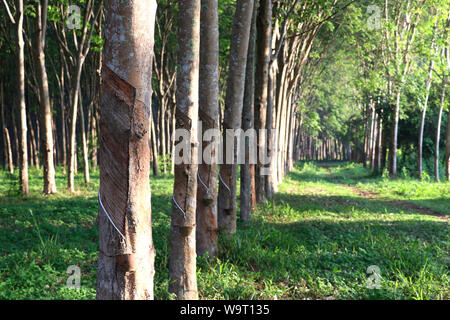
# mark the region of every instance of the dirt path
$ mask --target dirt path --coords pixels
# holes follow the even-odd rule
[[[352,191],[357,194],[361,197],[367,199],[372,199],[376,200],[383,201],[398,208],[406,210],[412,210],[422,214],[430,215],[435,216],[446,221],[449,221],[449,216],[438,211],[433,210],[416,204],[405,201],[399,200],[388,199],[380,197],[378,194],[368,191],[361,190],[353,186],[341,183],[338,183],[343,187],[347,189]],[[333,178],[333,175],[329,167],[323,166],[321,167],[325,169],[329,172],[328,173],[329,178]]]

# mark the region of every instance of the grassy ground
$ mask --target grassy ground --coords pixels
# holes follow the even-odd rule
[[[205,299],[449,299],[449,231],[448,227],[449,201],[449,184],[425,182],[407,179],[388,180],[384,178],[373,178],[368,171],[359,166],[331,163],[300,163],[285,179],[273,201],[261,205],[254,214],[250,225],[238,224],[238,232],[232,240],[220,240],[220,256],[214,260],[198,257],[198,278],[200,297]],[[93,183],[82,187],[82,176],[76,176],[80,190],[77,195],[71,195],[64,191],[65,179],[62,172],[58,172],[59,195],[45,197],[41,195],[41,176],[34,170],[31,174],[31,196],[26,200],[17,195],[17,186],[4,171],[0,173],[0,299],[93,299],[95,295],[97,244],[97,231],[96,227],[98,174],[93,174]],[[157,251],[155,285],[155,298],[167,299],[168,278],[167,269],[172,182],[173,176],[152,177],[152,200],[155,246]],[[419,209],[406,209],[382,198],[393,198],[411,201],[440,212],[442,216],[426,215]],[[82,272],[80,291],[66,288],[67,269],[71,265],[78,265]],[[367,270],[373,264],[380,273],[379,288],[368,289],[368,281],[376,277]],[[378,197],[364,198],[355,188],[373,193]]]

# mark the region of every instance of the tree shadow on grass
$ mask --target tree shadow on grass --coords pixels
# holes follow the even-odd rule
[[[414,206],[400,206],[392,202],[381,199],[368,199],[360,197],[342,196],[330,196],[318,194],[314,195],[299,195],[288,193],[277,193],[273,201],[274,204],[281,203],[287,204],[291,207],[301,212],[322,211],[334,213],[338,214],[348,212],[352,213],[356,210],[361,210],[365,213],[378,214],[417,214],[428,215],[426,210],[420,210],[421,201],[426,200],[429,206],[435,206],[440,205],[446,200],[441,198],[415,200],[410,202],[417,204],[418,208]],[[448,214],[440,213],[440,215],[430,215],[444,219],[448,219]]]
[[[269,223],[258,216],[251,225],[241,226],[233,240],[225,242],[226,252],[221,259],[228,259],[260,281],[269,280],[274,283],[282,283],[290,287],[288,294],[289,298],[323,298],[329,296],[337,298],[354,299],[367,298],[396,299],[413,298],[417,288],[424,291],[426,296],[435,298],[444,292],[448,282],[447,277],[449,260],[445,249],[448,245],[448,228],[446,222],[427,220],[390,220],[386,221],[373,219],[340,220],[324,219],[320,216],[311,217],[306,214],[296,221],[288,223],[278,222]],[[377,265],[380,269],[383,277],[382,290],[374,291],[366,288],[367,268],[372,265]],[[341,213],[351,215],[349,207]],[[409,279],[409,283],[404,283],[403,279]]]

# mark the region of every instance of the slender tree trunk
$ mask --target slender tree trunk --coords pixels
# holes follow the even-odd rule
[[[17,108],[12,108],[11,112],[12,130],[12,135],[11,139],[13,139],[14,144],[12,145],[13,157],[13,163],[18,166],[19,166],[19,141],[18,126],[16,118],[16,114]],[[15,106],[17,102],[16,103],[16,98],[14,95],[13,101],[13,105]]]
[[[17,96],[18,108],[20,113],[19,126],[20,134],[19,159],[20,181],[22,194],[26,196],[29,194],[28,173],[28,157],[27,134],[27,120],[25,100],[25,70],[24,51],[23,28],[23,21],[24,17],[23,6],[23,0],[16,0],[16,35],[17,41],[16,45],[17,53],[16,51],[17,74],[16,72],[18,86],[17,89]]]
[[[85,14],[80,38],[77,42],[77,51],[75,57],[75,61],[73,65],[73,80],[72,87],[70,123],[69,140],[69,165],[67,185],[70,192],[75,192],[74,177],[76,173],[75,164],[77,160],[76,139],[76,127],[78,108],[78,104],[81,103],[79,91],[80,91],[80,80],[84,62],[89,51],[91,38],[94,25],[91,26],[91,30],[88,36],[88,25],[91,19],[91,15],[93,14],[94,5],[93,0],[88,0],[86,6],[87,11]],[[95,22],[101,11],[102,2],[98,9],[97,15],[93,21]],[[83,147],[83,154],[85,150],[84,146],[85,142],[82,141]],[[85,170],[85,181],[88,180],[87,175]]]
[[[183,137],[189,140],[190,150],[186,156],[183,150],[183,158],[187,156],[187,160],[175,165],[175,174],[171,226],[171,239],[169,263],[169,292],[175,294],[178,300],[189,300],[198,299],[196,271],[196,213],[198,162],[198,135],[198,121],[199,90],[200,26],[201,0],[186,0],[179,2],[178,27],[178,61],[177,76],[176,105],[177,130],[185,129],[189,137]]]
[[[397,176],[397,158],[396,154],[397,146],[398,130],[399,114],[401,98],[401,90],[399,87],[396,96],[396,102],[393,116],[394,116],[392,124],[390,144],[389,153],[389,173],[391,177]]]
[[[165,123],[166,111],[166,104],[165,102],[161,104],[160,115],[160,120],[159,118],[160,124],[160,131],[159,129],[160,137],[161,152],[162,158],[162,169],[163,173],[167,173],[166,162],[166,156],[167,152],[166,147],[165,131],[166,131],[165,127],[166,121]]]
[[[82,62],[78,59],[75,69],[74,81],[72,87],[72,100],[70,118],[69,125],[70,123],[69,138],[69,157],[68,176],[67,185],[70,192],[75,192],[75,187],[74,178],[77,170],[75,169],[76,165],[77,156],[76,141],[76,126],[78,110],[79,98],[79,91],[80,81],[82,66]]]
[[[274,154],[274,135],[275,131],[274,124],[275,117],[274,116],[274,84],[275,72],[273,64],[269,64],[268,87],[267,110],[266,122],[267,134],[267,156],[270,160],[268,164],[266,164],[266,170],[267,175],[265,180],[266,184],[265,186],[266,196],[268,199],[272,199],[274,192],[278,190],[278,186],[276,182],[276,176],[273,171],[276,170],[276,166],[273,164]]]
[[[29,130],[28,132],[29,134],[29,139],[30,151],[29,155],[30,161],[30,165],[38,168],[38,163],[36,163],[36,155],[37,153],[35,143],[34,131],[30,121],[31,113],[27,118],[27,122]]]
[[[237,150],[235,140],[235,136],[236,130],[241,128],[243,103],[245,84],[245,74],[250,32],[254,0],[238,0],[236,6],[236,13],[235,13],[231,39],[230,50],[229,67],[223,124],[224,134],[223,133],[224,145],[223,153],[225,162],[220,168],[220,177],[218,204],[218,226],[221,233],[230,236],[236,232],[236,214],[237,200],[236,202],[237,172],[238,167],[237,160]],[[229,146],[230,142],[234,146]]]
[[[52,125],[52,114],[50,102],[49,91],[45,61],[45,52],[44,54],[45,43],[48,0],[42,0],[36,4],[35,32],[34,51],[34,56],[36,68],[39,91],[40,113],[41,119],[40,123],[41,127],[41,150],[43,157],[44,172],[43,176],[44,184],[43,192],[46,194],[56,193],[55,171],[53,151],[54,152],[53,144]]]
[[[91,153],[92,167],[92,171],[95,172],[97,171],[98,160],[97,135],[97,108],[96,104],[93,105],[92,116],[91,136],[92,148]]]
[[[4,116],[4,105],[3,86],[3,82],[0,82],[0,113],[2,126],[2,130],[1,134],[2,134],[4,162],[4,166],[5,168],[10,165],[9,164],[9,153],[6,134],[8,132],[5,119]]]
[[[12,157],[12,150],[10,138],[8,129],[5,127],[4,126],[4,131],[6,143],[7,148],[8,160],[8,164],[9,172],[10,174],[14,174],[14,167]]]
[[[442,82],[442,92],[441,97],[440,106],[438,114],[437,125],[435,143],[434,167],[435,175],[435,181],[439,181],[440,180],[439,173],[439,155],[440,135],[440,131],[442,115],[445,102],[445,94],[447,81],[447,77],[445,75],[444,78]]]
[[[200,77],[199,88],[200,92],[199,107],[199,117],[202,123],[202,132],[201,136],[202,138],[207,130],[218,130],[219,90],[219,40],[218,17],[218,0],[202,0],[200,43]],[[217,171],[218,167],[216,159],[218,149],[218,145],[217,141],[201,141],[203,146],[201,150],[207,150],[205,156],[209,157],[211,161],[202,160],[198,168],[197,209],[196,248],[198,256],[208,253],[210,257],[217,255]]]
[[[447,120],[446,139],[446,150],[444,162],[445,162],[446,170],[446,180],[449,181],[450,181],[450,110],[448,110],[447,113]]]
[[[60,98],[61,120],[61,138],[62,156],[63,174],[66,174],[67,164],[67,150],[66,131],[66,127],[65,122],[66,118],[65,111],[65,102],[64,95],[65,85],[64,87],[65,80],[63,66],[61,69],[60,80],[61,84],[60,89]]]
[[[418,146],[417,163],[418,178],[422,180],[422,172],[423,168],[422,163],[423,154],[422,156],[423,148],[423,138],[425,122],[430,89],[432,81],[432,75],[434,62],[431,58],[429,65],[429,71],[428,76],[426,82],[426,87],[425,100],[423,105],[420,125],[419,130]]]
[[[370,137],[369,140],[369,157],[370,169],[374,171],[374,151],[375,145],[376,125],[376,119],[375,106],[373,100],[371,103],[371,110],[372,108],[371,117]]]
[[[98,262],[97,299],[153,299],[153,284],[155,251],[153,246],[151,220],[151,197],[149,180],[150,170],[149,127],[149,117],[151,105],[151,88],[154,35],[154,24],[157,5],[154,0],[142,0],[130,2],[115,0],[108,0],[105,4],[105,43],[103,51],[104,63],[102,67],[102,95],[100,109],[100,173],[99,238],[100,246]],[[106,215],[107,213],[117,228],[117,231]],[[124,35],[125,39],[121,40],[116,34]]]
[[[35,131],[31,121],[31,113],[29,117],[27,117],[31,136],[31,143],[33,147],[34,162],[37,170],[40,170],[40,163],[38,151],[39,151],[39,137],[38,139],[39,131],[39,127],[37,124],[36,129],[36,133]]]
[[[176,125],[175,107],[174,106],[172,114],[173,113],[171,121],[172,132],[171,145],[171,155],[172,159],[171,164],[171,174],[174,175],[175,171],[175,164],[173,160],[173,159],[175,152],[175,143],[174,139],[173,139],[175,135]]]
[[[247,58],[244,99],[242,118],[242,129],[245,131],[254,129],[254,99],[255,77],[255,57],[256,35],[256,20],[257,6],[254,5],[251,28],[249,38],[249,44]],[[241,179],[240,184],[240,217],[242,221],[249,222],[253,204],[252,197],[254,197],[254,180],[255,168],[254,164],[250,164],[250,150],[256,146],[250,144],[249,139],[245,139],[245,164],[241,164],[241,170],[240,175]]]
[[[381,161],[382,141],[382,130],[383,132],[382,120],[381,116],[378,116],[377,131],[377,139],[375,149],[375,164],[374,168],[375,172],[379,173],[381,170]]]
[[[262,162],[261,154],[266,154],[267,145],[266,142],[266,135],[261,133],[266,128],[267,118],[267,102],[270,58],[271,56],[272,17],[272,0],[260,0],[260,4],[256,21],[257,27],[256,71],[255,78],[255,115],[254,124],[258,137],[258,163],[255,169],[255,180],[256,198],[258,203],[264,201],[266,197],[266,164]]]
[[[151,134],[150,132],[151,138],[151,148],[153,163],[153,172],[155,176],[159,176],[159,170],[158,155],[158,151],[156,137],[155,128],[155,124],[153,116],[152,107],[150,110],[150,124]]]
[[[86,134],[85,123],[83,106],[82,101],[82,97],[81,90],[78,91],[79,95],[79,107],[80,125],[81,137],[82,145],[84,172],[84,179],[86,184],[90,183],[89,161],[88,150]]]

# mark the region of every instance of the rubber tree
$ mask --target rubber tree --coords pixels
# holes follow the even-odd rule
[[[184,0],[179,2],[178,27],[178,58],[176,100],[176,131],[185,134],[181,137],[188,146],[188,150],[181,150],[182,154],[179,158],[176,149],[174,157],[175,165],[175,172],[172,213],[171,218],[171,237],[169,263],[169,292],[174,294],[178,300],[190,300],[198,298],[196,271],[196,225],[198,157],[198,128],[199,86],[200,32],[201,0]],[[184,145],[181,140],[177,145]]]
[[[54,147],[52,127],[53,122],[52,115],[47,74],[45,62],[45,44],[47,25],[47,20],[48,0],[43,0],[35,3],[35,8],[36,12],[33,48],[39,94],[41,135],[41,151],[43,158],[43,179],[44,185],[43,190],[44,194],[56,193],[55,171],[54,158]]]
[[[218,225],[219,231],[225,235],[229,236],[235,233],[236,229],[236,211],[237,203],[236,199],[237,179],[237,171],[238,167],[237,160],[237,146],[235,136],[236,130],[241,128],[243,103],[245,84],[246,65],[250,31],[254,1],[252,0],[238,0],[236,6],[236,10],[233,23],[230,47],[229,66],[223,123],[223,150],[224,164],[220,165],[218,207]]]
[[[426,80],[425,95],[425,99],[423,104],[422,111],[421,120],[419,130],[418,147],[417,162],[418,178],[422,180],[422,172],[423,168],[422,164],[423,144],[423,138],[425,122],[430,90],[432,81],[434,62],[433,58],[430,58],[429,65],[428,75]],[[436,29],[436,22],[433,29],[433,36],[431,46],[432,51],[434,47]]]
[[[28,168],[28,155],[27,132],[27,120],[25,98],[25,70],[24,47],[23,31],[24,11],[24,7],[23,0],[16,0],[15,2],[16,10],[15,29],[17,41],[16,42],[16,57],[17,95],[17,102],[20,115],[19,122],[20,137],[19,146],[19,161],[20,179],[21,191],[23,195],[29,195]]]
[[[105,2],[105,39],[103,53],[102,80],[102,95],[99,110],[100,175],[99,206],[99,246],[97,292],[97,299],[115,299],[119,300],[146,299],[153,299],[154,258],[155,254],[152,237],[151,216],[151,197],[149,180],[150,170],[149,122],[151,103],[151,87],[154,38],[154,23],[157,5],[155,0],[137,0],[133,1],[109,0]]]
[[[253,11],[251,27],[249,39],[249,44],[247,58],[245,82],[245,87],[243,107],[242,118],[242,129],[245,131],[254,129],[254,98],[255,76],[256,28],[257,5],[255,3]],[[245,164],[241,164],[240,179],[240,218],[245,222],[250,221],[251,208],[256,205],[255,182],[255,165],[250,162],[250,153],[251,149],[256,147],[250,145],[250,139],[245,139]]]
[[[199,99],[199,116],[202,126],[201,136],[207,135],[208,130],[218,130],[219,92],[219,39],[218,16],[218,0],[202,0],[200,35],[200,73],[199,88],[200,92]],[[211,257],[217,255],[217,158],[218,146],[217,142],[212,139],[202,141],[202,150],[207,153],[199,165],[198,169],[197,210],[196,236],[197,242],[196,250],[198,255],[202,255],[208,253]]]
[[[94,7],[94,0],[88,0],[81,30],[81,37],[76,42],[76,52],[73,56],[72,75],[73,79],[71,97],[71,111],[69,115],[70,124],[69,131],[69,148],[67,186],[71,193],[75,191],[74,179],[75,173],[76,143],[76,132],[77,114],[83,115],[80,86],[81,75],[84,63],[90,49],[91,37],[92,39],[94,28],[94,24],[89,31],[88,27],[91,19],[95,22],[100,14],[102,7],[102,3],[99,5],[96,16],[92,19]],[[84,167],[84,176],[86,184],[90,182],[89,165],[84,127],[83,118],[80,117],[80,122],[82,134],[82,143]],[[77,39],[75,29],[73,29],[74,38]]]
[[[272,0],[261,0],[256,21],[257,27],[256,71],[255,82],[255,103],[254,108],[255,114],[254,125],[257,132],[266,129],[267,105],[268,92],[269,70],[271,54],[272,24]],[[261,157],[258,157],[258,163],[255,169],[255,185],[256,199],[258,203],[264,201],[266,197],[266,176],[263,171],[265,169],[265,165],[262,161]],[[258,151],[258,155],[264,153],[267,147],[265,137],[258,135],[258,140],[257,145]]]

